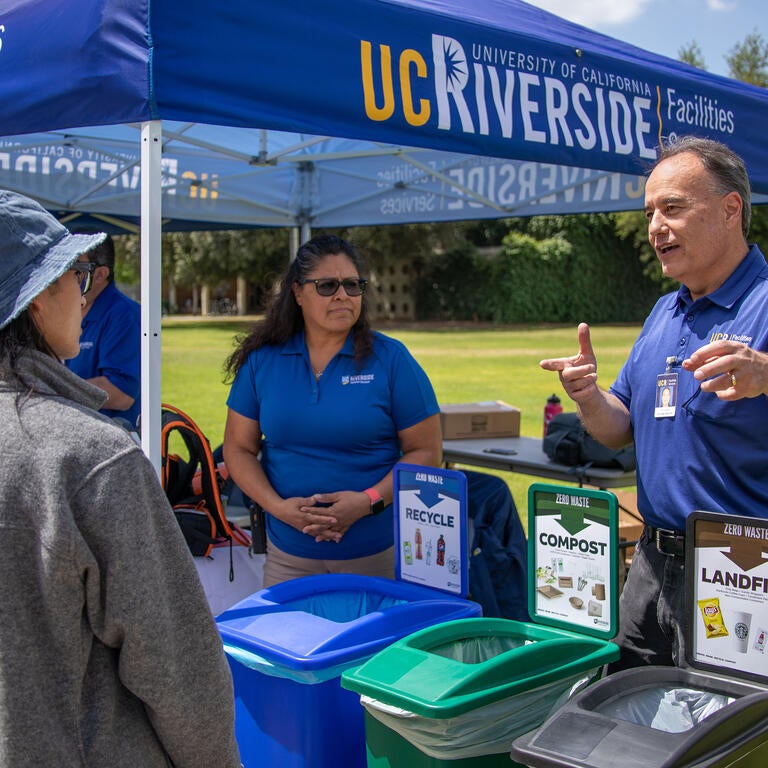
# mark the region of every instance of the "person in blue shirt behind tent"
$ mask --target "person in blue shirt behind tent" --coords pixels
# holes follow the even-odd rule
[[[279,292],[262,322],[237,345],[225,368],[234,379],[230,390],[222,455],[237,486],[265,510],[268,538],[264,586],[300,576],[331,571],[394,577],[392,467],[399,461],[437,467],[443,454],[438,402],[427,375],[401,342],[371,330],[368,318],[362,262],[353,244],[334,236],[318,236],[302,245],[282,280]]]
[[[108,237],[81,261],[90,260],[96,265],[93,272],[92,287],[86,298],[83,316],[79,356],[66,362],[70,370],[105,391],[109,397],[100,411],[108,416],[125,420],[134,428],[140,413],[141,367],[141,320],[140,305],[119,291],[114,281],[115,250],[112,238]]]

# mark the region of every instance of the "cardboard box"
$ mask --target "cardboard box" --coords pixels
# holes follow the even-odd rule
[[[499,400],[482,402],[459,404],[447,404],[441,406],[441,423],[444,439],[458,439],[500,437],[517,437],[520,433],[521,410]]]

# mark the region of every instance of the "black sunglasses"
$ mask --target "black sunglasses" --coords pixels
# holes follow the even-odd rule
[[[303,279],[295,281],[300,285],[304,285],[308,283],[313,283],[318,294],[325,297],[334,296],[338,291],[340,287],[343,287],[346,294],[351,297],[361,296],[365,291],[368,281],[361,278],[347,278],[343,280],[339,280],[335,278],[321,278],[319,279]]]
[[[94,262],[83,262],[77,261],[72,265],[71,269],[77,273],[77,278],[80,284],[81,294],[84,295],[91,289],[92,285],[93,273],[98,265]]]

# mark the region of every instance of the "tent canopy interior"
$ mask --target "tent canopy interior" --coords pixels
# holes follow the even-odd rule
[[[634,175],[523,160],[474,156],[421,148],[408,148],[362,140],[312,136],[266,130],[164,122],[161,167],[164,229],[245,227],[326,227],[391,224],[637,209],[643,192],[643,178]],[[76,214],[86,214],[125,231],[137,230],[140,211],[140,153],[138,124],[19,135],[0,148],[0,185],[30,195],[60,215],[69,214],[70,226],[77,224]]]

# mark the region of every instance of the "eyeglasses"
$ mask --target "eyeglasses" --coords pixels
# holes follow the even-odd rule
[[[76,274],[76,278],[80,284],[81,294],[84,295],[91,289],[92,285],[93,273],[98,265],[94,262],[84,262],[76,261],[71,268]]]
[[[368,281],[361,278],[347,278],[341,281],[335,278],[322,278],[318,279],[304,279],[295,281],[300,285],[309,283],[313,283],[318,294],[325,297],[334,296],[338,291],[340,287],[343,287],[346,294],[351,297],[361,296],[365,291]]]
[[[690,415],[695,417],[702,421],[713,423],[718,421],[717,416],[708,412],[707,399],[715,399],[709,402],[713,402],[717,400],[717,396],[712,392],[704,393],[704,398],[701,400],[697,400],[702,394],[701,383],[699,383],[694,393],[681,405],[681,409],[685,411]]]

